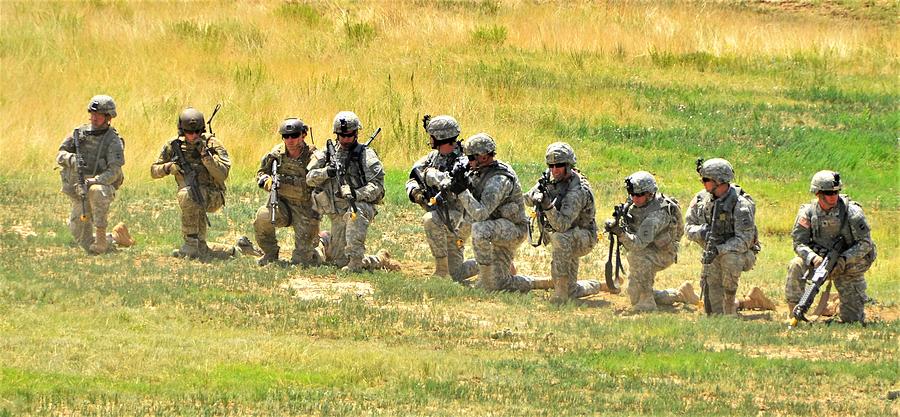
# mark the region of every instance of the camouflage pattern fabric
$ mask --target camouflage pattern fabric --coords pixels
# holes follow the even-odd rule
[[[215,212],[224,206],[226,189],[225,182],[230,171],[231,163],[227,152],[223,145],[213,136],[203,133],[194,144],[189,144],[182,136],[169,141],[164,145],[157,160],[151,165],[151,177],[157,179],[170,174],[174,175],[178,189],[176,196],[181,212],[181,230],[184,241],[181,252],[191,257],[227,258],[235,255],[234,247],[230,245],[207,245],[207,213]],[[166,171],[167,162],[173,162],[175,155],[173,146],[179,146],[186,161],[196,172],[200,191],[204,198],[205,207],[201,207],[191,196],[191,188],[186,184],[183,174],[173,169],[171,173]],[[205,146],[211,154],[201,157],[200,146]]]
[[[471,223],[464,217],[464,209],[457,196],[451,193],[446,193],[445,199],[448,210],[450,224],[458,227],[457,234],[452,233],[438,214],[433,211],[426,211],[422,218],[423,227],[425,231],[426,240],[434,258],[448,258],[448,266],[451,277],[458,282],[477,274],[474,262],[465,263],[464,257],[465,243],[471,235]],[[467,162],[462,152],[458,146],[453,152],[443,155],[435,149],[414,164],[412,169],[419,170],[428,187],[438,187],[445,181],[449,180],[449,171],[458,161]],[[406,184],[407,195],[411,196],[415,193],[422,191],[419,184],[413,179],[409,179]],[[461,246],[457,246],[457,240],[462,242]]]
[[[841,303],[840,317],[843,322],[865,321],[864,304],[867,299],[864,274],[873,264],[875,257],[875,245],[871,238],[871,231],[861,207],[842,194],[837,206],[827,212],[822,209],[817,199],[800,207],[792,232],[794,249],[798,256],[792,259],[788,266],[785,292],[788,303],[797,304],[801,298],[805,285],[804,279],[808,272],[815,257],[814,246],[825,248],[831,247],[836,239],[841,236],[849,243],[840,256],[846,260],[843,267],[833,270],[830,276],[838,292]],[[846,217],[846,224],[841,224],[842,217]]]
[[[381,203],[384,195],[384,170],[376,152],[370,148],[365,148],[358,161],[350,158],[350,151],[336,145],[336,156],[347,168],[347,181],[356,194],[356,205],[359,211],[354,219],[351,215],[350,205],[339,193],[339,181],[337,177],[329,178],[327,174],[327,161],[325,153],[320,150],[314,151],[309,164],[306,179],[308,185],[317,188],[313,193],[313,206],[320,214],[327,215],[331,221],[331,240],[325,252],[325,262],[339,267],[350,266],[354,269],[379,269],[383,267],[377,257],[365,255],[365,242],[369,225],[377,213],[375,206]]]
[[[254,228],[257,242],[265,256],[277,259],[280,250],[276,237],[276,228],[285,227],[292,227],[294,231],[294,247],[291,260],[292,263],[310,266],[318,265],[322,261],[316,249],[319,243],[319,229],[321,216],[313,209],[311,195],[312,188],[306,184],[307,168],[315,148],[303,145],[299,158],[289,157],[283,143],[276,146],[262,158],[261,165],[257,173],[257,179],[272,174],[272,162],[277,160],[279,177],[281,184],[277,192],[279,203],[275,215],[275,224],[271,224],[271,210],[266,204],[259,208],[254,223]]]
[[[672,265],[676,259],[679,248],[674,236],[680,236],[680,232],[676,230],[679,219],[674,219],[665,207],[667,203],[661,194],[657,193],[642,208],[628,203],[623,230],[616,235],[625,249],[630,268],[627,291],[632,307],[640,311],[651,311],[656,309],[658,304],[670,305],[675,301],[674,290],[666,290],[658,291],[653,288],[656,274]]]
[[[708,275],[700,278],[706,280],[712,314],[735,314],[734,302],[741,272],[750,270],[754,265],[759,247],[755,222],[755,206],[751,198],[742,192],[738,186],[732,184],[728,191],[720,198],[719,217],[716,222],[718,230],[711,232],[722,237],[722,243],[717,245],[718,255],[707,269]],[[705,248],[706,243],[702,231],[710,226],[714,200],[710,192],[700,191],[692,199],[685,222],[685,235],[692,241]]]
[[[77,244],[86,250],[93,242],[95,237],[93,228],[107,228],[109,207],[115,198],[116,191],[125,179],[121,168],[124,164],[124,141],[113,126],[94,132],[90,124],[77,127],[72,135],[66,138],[60,146],[55,160],[61,167],[62,192],[69,198],[72,205],[68,221],[68,226]],[[76,163],[75,137],[79,138],[78,146],[85,166],[83,173],[86,180],[93,179],[95,183],[89,187],[86,198],[87,213],[82,214],[82,210]],[[83,222],[79,219],[84,214],[88,220]]]
[[[466,215],[472,222],[472,241],[475,260],[479,266],[481,286],[488,290],[519,290],[512,285],[510,271],[515,252],[527,237],[527,221],[521,189],[516,173],[507,165],[501,162],[496,162],[471,174],[471,188],[459,194],[460,202],[465,209]]]
[[[578,281],[578,274],[580,258],[590,253],[598,241],[598,229],[595,219],[594,195],[587,179],[578,171],[571,171],[571,175],[566,180],[550,182],[544,199],[560,202],[544,212],[551,229],[546,231],[552,249],[551,276],[555,287],[565,289],[565,294],[570,298],[579,298],[595,294],[600,291],[600,283],[594,280]],[[533,207],[535,194],[539,193],[537,184],[526,193],[525,204]]]

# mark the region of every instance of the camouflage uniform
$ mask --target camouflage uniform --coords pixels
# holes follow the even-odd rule
[[[750,270],[755,265],[756,257],[759,247],[755,222],[755,206],[751,198],[735,185],[730,185],[729,189],[720,199],[714,199],[711,193],[704,191],[698,192],[691,201],[685,223],[685,232],[688,239],[706,247],[706,230],[712,222],[713,205],[718,201],[719,211],[716,227],[710,234],[721,237],[722,242],[716,246],[718,253],[711,264],[704,268],[707,291],[705,295],[709,300],[712,314],[736,314],[734,302],[741,272]]]
[[[68,224],[70,230],[78,245],[87,250],[95,242],[94,228],[106,230],[108,223],[108,212],[117,190],[124,180],[122,169],[124,162],[124,142],[114,127],[94,131],[89,123],[75,129],[72,135],[66,138],[59,147],[56,162],[62,166],[62,192],[69,197],[72,204]],[[78,185],[78,175],[76,167],[75,140],[79,140],[78,145],[84,164],[83,173],[86,180],[94,178],[87,191],[86,203],[87,212],[82,213],[81,189]],[[86,216],[86,221],[80,221],[82,215]]]
[[[678,289],[654,290],[653,286],[656,274],[670,266],[677,261],[680,239],[683,233],[680,209],[676,200],[667,197],[658,192],[655,178],[647,171],[638,171],[626,178],[625,183],[630,195],[644,195],[647,200],[643,206],[637,206],[630,196],[625,206],[622,227],[611,226],[609,230],[616,235],[626,250],[630,271],[627,291],[633,308],[639,311],[652,311],[657,309],[657,305],[671,305],[677,302],[696,302],[695,295],[688,282]],[[606,224],[613,224],[614,220],[608,220]]]
[[[867,299],[864,273],[870,268],[876,257],[876,250],[862,208],[845,195],[840,195],[837,206],[826,212],[819,204],[817,199],[800,207],[792,232],[793,246],[798,256],[790,260],[786,282],[786,298],[790,306],[796,305],[803,294],[806,276],[818,251],[820,257],[833,246],[839,237],[843,238],[846,245],[840,255],[842,259],[829,276],[833,281],[840,298],[840,317],[843,322],[865,321],[864,304]]]
[[[477,264],[472,260],[464,261],[465,242],[471,235],[471,223],[463,216],[464,210],[457,196],[451,193],[444,193],[445,205],[447,209],[446,213],[450,218],[445,220],[453,226],[455,230],[449,230],[440,208],[429,210],[427,205],[423,205],[426,211],[422,218],[423,225],[427,241],[432,254],[437,259],[447,258],[448,273],[456,281],[461,281],[477,274]],[[453,152],[443,156],[435,149],[415,163],[412,169],[418,171],[428,187],[439,189],[442,183],[450,180],[448,172],[457,163],[468,163],[462,152],[461,147],[457,147]],[[422,191],[418,182],[411,178],[406,184],[407,195],[415,203],[415,194]]]
[[[151,177],[157,179],[173,173],[178,189],[176,196],[181,210],[181,229],[184,243],[180,249],[174,255],[200,259],[211,258],[223,259],[239,255],[240,251],[232,245],[214,244],[207,244],[207,213],[215,212],[224,206],[226,186],[225,182],[228,176],[231,164],[227,151],[216,137],[203,132],[192,145],[181,134],[164,145],[157,160],[151,165]],[[197,174],[197,182],[205,204],[204,208],[191,197],[191,189],[180,169],[176,169],[179,163],[188,164]],[[185,161],[176,162],[175,146],[180,149]]]
[[[260,180],[272,174],[272,161],[278,161],[278,175],[281,186],[277,189],[278,207],[275,213],[275,224],[271,224],[271,209],[266,204],[259,208],[254,223],[257,242],[264,253],[264,259],[277,260],[279,251],[275,228],[292,226],[294,231],[294,247],[291,263],[312,266],[320,264],[321,260],[315,249],[319,242],[319,232],[320,216],[313,208],[311,197],[311,188],[307,185],[306,178],[310,161],[315,147],[303,145],[300,156],[296,159],[289,156],[284,144],[280,143],[262,158],[261,165],[257,173],[257,179]]]
[[[518,177],[511,167],[499,160],[469,173],[470,187],[458,194],[459,199],[472,223],[472,241],[475,258],[479,269],[480,285],[487,290],[519,290],[511,275],[511,267],[515,252],[524,241],[527,234],[528,220],[525,214],[523,197]],[[469,138],[465,144],[466,154],[470,153],[470,144],[476,137],[482,140],[490,140],[493,153],[493,139],[482,133]]]
[[[381,203],[384,196],[384,172],[382,164],[374,150],[356,142],[351,149],[346,149],[335,143],[336,154],[332,156],[342,163],[346,172],[344,179],[355,193],[357,213],[353,213],[347,199],[340,194],[339,176],[329,177],[328,155],[320,149],[314,152],[308,165],[307,184],[317,189],[313,193],[313,206],[318,213],[327,215],[331,221],[330,242],[325,249],[325,262],[354,271],[364,269],[370,270],[384,268],[383,258],[365,254],[365,242],[368,228],[377,213],[375,206]],[[340,112],[335,119],[336,126],[339,119],[356,119],[355,130],[361,129],[357,116],[350,112]]]

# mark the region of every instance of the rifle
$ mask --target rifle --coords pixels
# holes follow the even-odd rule
[[[77,128],[73,134],[73,139],[75,148],[76,160],[77,184],[81,191],[80,196],[82,211],[80,217],[80,222],[86,222],[88,218],[87,215],[87,205],[86,198],[88,191],[84,174],[83,168],[85,168],[85,163],[81,153],[79,144],[80,136],[79,132]]]
[[[617,295],[620,291],[616,284],[620,279],[620,273],[624,273],[624,269],[621,260],[621,244],[613,233],[608,233],[609,243],[608,259],[605,265],[605,281],[610,292]],[[613,216],[615,224],[621,226],[622,220],[626,215],[627,211],[624,204],[619,204],[614,207]],[[615,246],[615,267],[613,264],[613,250]],[[613,271],[615,271],[615,281],[613,278]]]
[[[215,135],[211,126],[211,123],[214,118],[221,107],[221,103],[218,103],[215,107],[211,115],[207,121],[207,124],[210,136],[215,136]]]
[[[812,304],[821,287],[828,278],[837,262],[846,245],[843,236],[839,236],[830,249],[822,248],[818,252],[825,252],[824,258],[819,267],[810,270],[805,280],[807,282],[805,290],[800,300],[791,313],[794,315],[788,328],[795,328],[800,321],[809,321],[805,316]]]
[[[545,231],[548,225],[548,222],[541,203],[535,204],[534,211],[528,225],[528,230],[529,242],[532,247],[540,247],[544,242],[544,237]],[[545,199],[547,196],[547,186],[550,182],[550,173],[549,169],[544,171],[540,178],[538,179],[537,190]],[[535,224],[536,224],[539,232],[537,241],[534,240],[534,232]]]
[[[271,215],[270,222],[274,225],[276,221],[276,211],[279,205],[277,195],[277,191],[280,186],[280,179],[278,173],[278,160],[274,159],[272,163],[272,177],[271,188],[269,194],[267,206],[269,207]]]
[[[327,166],[335,170],[338,181],[338,189],[340,190],[348,182],[345,177],[347,174],[346,167],[344,163],[338,159],[333,139],[326,142],[326,155],[328,159]],[[351,219],[355,219],[358,211],[355,200],[356,200],[355,191],[351,186],[351,194],[348,196],[340,196],[347,201],[350,208],[350,215]]]
[[[719,215],[719,202],[717,199],[713,204],[712,217],[707,235],[707,240],[701,258],[702,269],[701,272],[701,297],[705,313],[710,314],[712,309],[708,296],[708,284],[707,280],[710,266],[716,258],[717,254],[716,246],[719,240],[715,233]]]
[[[208,225],[210,225],[209,217],[205,216],[206,210],[206,203],[199,184],[197,172],[185,158],[181,148],[182,141],[176,139],[171,142],[171,146],[173,150],[173,157],[172,161],[179,166],[186,184],[189,188],[191,198],[200,206]],[[202,141],[202,138],[197,139]]]
[[[450,233],[457,237],[456,243],[458,247],[462,247],[463,242],[458,235],[458,224],[453,225],[449,207],[446,196],[448,185],[440,187],[441,188],[428,186],[418,169],[413,168],[410,173],[410,178],[416,181],[422,189],[426,202],[425,207],[427,211],[435,213]],[[453,167],[450,172],[450,178],[453,179],[467,170],[467,164],[459,160]]]

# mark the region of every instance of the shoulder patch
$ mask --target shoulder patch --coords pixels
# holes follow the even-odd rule
[[[804,228],[810,229],[810,221],[807,217],[803,216],[799,216],[797,221],[798,225]]]

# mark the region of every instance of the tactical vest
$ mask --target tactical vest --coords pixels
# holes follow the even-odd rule
[[[306,183],[306,176],[308,172],[308,166],[314,149],[309,146],[303,147],[300,154],[296,159],[289,157],[287,151],[282,144],[277,146],[270,155],[278,162],[278,170],[279,180],[283,186],[296,187],[300,193],[304,193],[308,196],[309,192],[309,188]]]
[[[111,126],[102,131],[96,132],[92,131],[90,125],[83,125],[73,131],[73,140],[78,140],[79,151],[85,167],[83,171],[85,178],[93,177],[105,171],[109,168],[108,154],[109,148],[114,140],[119,140],[124,151],[124,142],[120,137],[116,129]],[[124,175],[121,175],[113,181],[111,185],[117,189],[121,186],[124,180]],[[75,151],[73,141],[73,148],[71,152]]]
[[[219,184],[214,181],[207,168],[203,165],[200,153],[195,145],[188,144],[182,137],[178,137],[170,142],[170,147],[180,146],[181,152],[185,160],[184,162],[189,164],[197,174],[198,183],[203,186],[221,191],[225,191],[226,187],[224,183]],[[211,137],[204,133],[197,140],[209,141]],[[176,154],[172,148],[172,158],[174,159]]]
[[[727,241],[735,236],[735,217],[734,213],[739,201],[739,196],[743,197],[749,202],[752,211],[755,215],[755,203],[750,195],[744,192],[742,188],[737,185],[732,185],[732,188],[724,198],[718,202],[718,211],[719,215],[716,221],[716,229],[711,231],[714,236],[718,236],[723,241]],[[757,252],[759,251],[758,232],[756,230],[751,243],[751,249]],[[709,211],[704,216],[712,216],[713,201],[709,200]],[[707,217],[707,221],[711,223],[711,218]]]
[[[493,220],[505,218],[518,225],[526,225],[528,222],[524,208],[524,199],[521,191],[521,187],[515,172],[506,164],[497,161],[493,164],[480,170],[473,180],[471,191],[473,195],[477,200],[481,201],[483,191],[485,186],[492,177],[499,175],[505,176],[513,183],[513,190],[504,196],[497,208],[489,215],[489,219]]]
[[[589,201],[582,209],[572,224],[575,227],[588,230],[595,234],[599,231],[596,222],[596,215],[595,198],[588,181],[584,175],[577,171],[573,171],[571,175],[567,180],[553,183],[548,186],[548,196],[552,202],[554,200],[561,201],[565,198],[568,192],[572,192],[576,189],[580,192],[588,196]]]
[[[664,195],[660,193],[644,207],[636,207],[629,201],[628,209],[625,218],[625,227],[628,232],[636,235],[640,226],[650,215],[660,210],[664,212],[669,222],[666,228],[658,235],[661,237],[653,242],[658,249],[672,249],[677,252],[678,246],[684,231],[682,212],[676,199]]]

